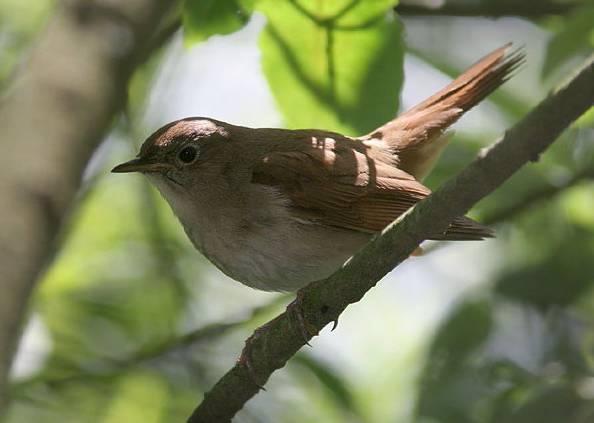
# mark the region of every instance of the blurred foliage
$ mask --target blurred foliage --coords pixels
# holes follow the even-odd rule
[[[462,423],[472,421],[470,404],[475,404],[485,396],[487,390],[480,376],[481,364],[476,363],[480,358],[476,353],[478,348],[483,344],[488,337],[493,327],[490,306],[484,302],[461,304],[441,327],[434,338],[420,384],[420,396],[417,406],[419,415],[423,417],[434,417],[437,421]]]
[[[501,423],[522,422],[559,422],[586,423],[594,419],[594,379],[591,366],[584,354],[585,335],[592,330],[584,327],[584,322],[560,310],[543,313],[495,297],[495,299],[462,303],[440,327],[432,344],[424,371],[416,413],[419,421],[437,421],[446,423],[483,422]]]
[[[407,421],[457,423],[559,422],[584,423],[594,421],[594,142],[594,110],[571,128],[538,162],[528,165],[471,212],[497,226],[498,239],[487,250],[490,262],[474,289],[460,294],[441,319],[435,317],[428,329],[403,314],[385,315],[371,308],[363,324],[369,333],[379,326],[383,336],[392,338],[401,326],[411,329],[398,340],[401,356],[378,354],[379,345],[362,345],[367,362],[353,364],[343,357],[353,353],[356,333],[345,333],[343,349],[302,352],[268,382],[267,391],[248,404],[236,420],[243,422],[362,422]],[[134,153],[145,132],[144,110],[169,52],[166,48],[137,70],[129,91],[128,107],[89,167],[80,201],[64,231],[57,256],[45,274],[32,306],[29,331],[44,341],[30,360],[26,350],[19,355],[27,362],[16,373],[6,422],[182,422],[205,391],[233,364],[248,333],[280,311],[287,298],[258,293],[227,283],[195,252],[165,204],[143,178],[107,176],[110,164]],[[258,13],[267,18],[259,40],[262,70],[287,127],[319,127],[351,133],[365,133],[395,115],[403,82],[404,33],[408,52],[434,74],[454,77],[467,66],[456,59],[459,47],[449,42],[454,32],[473,38],[466,26],[477,19],[446,21],[437,37],[423,43],[419,32],[407,31],[407,23],[419,22],[428,29],[443,18],[398,18],[392,11],[396,0],[185,0],[181,14],[186,47],[239,31]],[[502,124],[495,130],[468,131],[461,128],[426,183],[433,188],[462,168],[485,144],[522,116],[554,85],[558,76],[593,50],[594,2],[580,1],[570,13],[520,24],[538,29],[538,39],[530,41],[544,46],[543,63],[529,56],[534,72],[524,77],[540,87],[529,98],[513,80],[489,98],[487,110],[500,114]],[[52,9],[54,1],[0,1],[0,85],[5,88]],[[458,253],[451,271],[457,276],[466,257]],[[420,83],[412,73],[406,83]],[[505,30],[508,21],[495,22]],[[417,263],[429,263],[429,255]]]
[[[554,29],[555,34],[551,39],[549,43],[545,60],[542,70],[543,77],[549,76],[562,65],[569,61],[575,62],[576,58],[590,54],[594,48],[594,2],[589,1],[578,7],[568,16],[563,18],[554,18],[550,20],[549,25]]]

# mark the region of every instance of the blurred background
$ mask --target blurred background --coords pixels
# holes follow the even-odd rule
[[[283,0],[225,1],[187,0],[168,21],[161,45],[132,76],[125,111],[118,115],[85,171],[83,185],[60,236],[55,256],[38,283],[12,373],[5,422],[183,422],[205,393],[236,361],[248,334],[281,311],[293,296],[255,291],[229,279],[192,248],[166,203],[141,175],[110,175],[112,166],[135,155],[142,141],[162,124],[187,116],[206,116],[245,126],[320,127],[359,136],[436,91],[484,54],[510,41],[526,50],[527,62],[507,84],[455,125],[456,135],[426,184],[433,189],[462,169],[478,152],[522,117],[594,50],[594,1],[530,1],[446,0],[410,1]],[[363,300],[347,309],[334,333],[327,328],[287,364],[237,416],[236,422],[594,422],[594,111],[577,121],[538,161],[527,166],[470,212],[473,217],[496,228],[498,238],[480,243],[425,243],[426,255],[409,259],[381,281]],[[26,64],[28,51],[42,35],[59,2],[48,0],[0,0],[0,89],[6,92]]]

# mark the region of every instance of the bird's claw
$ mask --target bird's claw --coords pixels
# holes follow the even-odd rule
[[[258,382],[257,376],[255,370],[253,366],[251,357],[252,355],[252,344],[254,339],[258,338],[263,327],[260,327],[255,330],[253,334],[248,337],[245,342],[245,345],[237,362],[238,364],[242,365],[247,369],[250,380],[257,386],[259,390],[267,391],[264,386]]]
[[[304,341],[305,345],[311,347],[309,341],[313,336],[317,335],[317,330],[314,328],[310,329],[310,327],[306,321],[303,312],[302,304],[303,296],[302,292],[298,290],[295,300],[293,301],[287,306],[286,311],[289,318],[289,322],[291,322],[291,316],[295,317],[297,321],[299,331]]]
[[[317,330],[306,322],[303,312],[302,304],[303,294],[298,290],[295,300],[290,303],[286,309],[289,324],[292,325],[292,317],[297,320],[298,328],[305,344],[311,347],[309,341],[313,336],[317,335]],[[245,367],[252,382],[260,389],[266,391],[263,385],[259,383],[252,361],[252,345],[255,340],[260,337],[262,332],[270,322],[256,329],[253,334],[246,339],[245,345],[237,362]]]

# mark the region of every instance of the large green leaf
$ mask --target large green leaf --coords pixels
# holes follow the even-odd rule
[[[203,41],[213,35],[225,35],[236,31],[242,28],[247,22],[252,11],[255,0],[186,0],[183,9],[183,25],[186,41],[193,43]]]
[[[329,1],[264,0],[258,3],[258,9],[264,12],[269,21],[260,39],[263,69],[288,127],[316,127],[350,133],[364,133],[392,118],[397,111],[399,94],[403,77],[402,65],[403,51],[400,26],[391,10],[396,2],[392,0],[358,1],[337,0]]]

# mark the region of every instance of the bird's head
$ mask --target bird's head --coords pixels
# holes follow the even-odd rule
[[[208,118],[194,117],[175,121],[163,126],[145,140],[136,158],[118,165],[111,170],[115,173],[139,172],[148,176],[151,181],[162,191],[180,191],[187,190],[195,186],[198,181],[208,177],[209,168],[216,167],[218,161],[213,159],[214,153],[230,141],[229,125]]]

